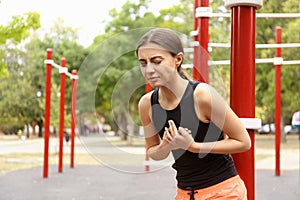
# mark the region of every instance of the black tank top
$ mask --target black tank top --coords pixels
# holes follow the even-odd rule
[[[214,185],[234,176],[238,175],[232,159],[230,155],[218,154],[206,154],[194,153],[180,149],[172,151],[175,162],[172,166],[177,172],[176,178],[180,189],[199,189],[208,187]],[[222,140],[224,136],[223,133],[213,122],[205,123],[199,120],[194,109],[194,101],[193,94],[195,89],[199,82],[190,81],[179,104],[174,110],[164,110],[160,105],[158,101],[158,89],[155,89],[151,96],[152,114],[152,118],[155,126],[161,138],[163,137],[164,127],[168,127],[168,120],[173,120],[178,128],[179,126],[190,129],[196,142],[208,142]]]

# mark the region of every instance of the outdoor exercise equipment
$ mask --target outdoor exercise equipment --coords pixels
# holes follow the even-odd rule
[[[145,170],[146,172],[150,171],[149,156],[146,150],[145,157]],[[146,82],[145,91],[147,93],[152,91],[152,88],[149,82]]]
[[[300,65],[300,60],[284,60],[281,56],[281,48],[300,48],[300,43],[291,43],[281,44],[281,27],[276,27],[276,44],[256,44],[254,48],[276,48],[276,53],[274,58],[255,59],[255,64],[268,63],[273,63],[275,67],[275,106],[275,163],[275,172],[276,176],[280,176],[280,151],[281,129],[281,125],[280,121],[281,117],[281,98],[280,93],[281,89],[281,65]],[[230,65],[230,60],[219,60],[217,61],[208,61],[208,65]],[[232,44],[220,43],[209,43],[208,46],[213,47],[230,48]],[[300,18],[300,14],[289,14],[284,17]],[[266,13],[264,16],[269,17]],[[283,16],[282,14],[278,16]],[[185,67],[190,67],[189,65]],[[274,17],[276,16],[271,16]],[[192,50],[187,50],[190,51]]]
[[[282,62],[281,55],[281,48],[276,48],[275,58],[277,58],[278,62],[273,64],[275,64],[275,172],[276,176],[280,176],[280,149],[281,129],[281,60]],[[281,43],[281,35],[282,31],[281,27],[276,27],[276,43],[279,44]]]
[[[74,114],[75,116],[76,102],[76,81],[78,77],[76,69],[71,72],[73,73],[69,73],[66,64],[66,59],[64,58],[61,59],[61,65],[56,64],[52,59],[52,49],[47,49],[46,54],[46,58],[45,62],[46,66],[45,104],[45,110],[44,117],[45,115],[44,128],[44,158],[43,177],[46,178],[48,177],[48,164],[49,148],[50,126],[51,101],[51,86],[52,66],[59,70],[60,76],[60,113],[59,136],[59,155],[58,172],[62,172],[63,160],[63,151],[64,129],[65,94],[66,80],[66,76],[70,77],[72,80],[71,115],[71,160],[70,165],[72,169],[74,166],[74,148],[75,126],[75,119]]]
[[[199,81],[208,83],[209,81],[209,70],[208,65],[209,55],[208,51],[209,35],[209,17],[207,16],[201,16],[203,17],[195,17],[194,20],[194,31],[191,32],[191,34],[194,38],[194,43],[193,41],[192,46],[194,47],[193,72],[193,79]],[[194,7],[194,15],[196,16],[197,12],[197,9],[202,8],[209,8],[209,0],[195,0]]]
[[[245,0],[243,1],[225,1],[225,6],[227,9],[231,9],[231,56],[230,71],[231,75],[230,86],[230,105],[235,112],[241,119],[245,125],[249,133],[253,145],[254,143],[254,129],[261,127],[261,120],[253,118],[255,117],[255,42],[256,12],[262,5],[262,1],[250,1]],[[248,191],[248,199],[254,199],[254,187],[255,183],[254,178],[254,144],[249,151],[242,153],[233,155],[237,169],[241,177],[244,181]],[[196,8],[195,22],[196,20],[204,18],[208,18],[212,16],[208,5]],[[193,46],[197,46],[201,45],[202,37],[206,38],[208,31],[202,34],[202,28],[200,23],[199,27],[195,27],[197,30],[192,31],[191,35],[198,39]],[[208,69],[202,71],[202,68],[196,67],[194,61],[194,68],[196,68],[203,77],[208,77]],[[194,54],[194,59],[198,60],[200,57]],[[204,81],[195,76],[193,78],[199,81]],[[195,5],[199,4],[199,0],[195,0]],[[238,41],[248,41],[248,43],[241,43]],[[208,65],[208,58],[204,61],[207,63],[206,68]],[[242,55],[238,54],[243,51]],[[242,68],[238,66],[244,66]]]
[[[198,71],[193,77],[195,80],[208,82],[208,74],[208,70],[198,66],[199,59],[203,59],[197,47],[203,45],[203,50],[207,51],[207,46],[220,45],[221,44],[207,43],[208,33],[207,27],[199,22],[199,18],[206,23],[209,17],[231,17],[231,44],[224,44],[228,47],[231,47],[231,57],[230,61],[215,61],[211,64],[230,64],[230,70],[231,76],[230,85],[230,105],[235,112],[241,119],[244,123],[249,133],[253,145],[249,151],[237,154],[233,154],[234,159],[238,172],[244,181],[248,191],[248,199],[255,199],[255,195],[254,142],[254,130],[261,126],[261,121],[255,118],[255,63],[273,62],[276,67],[276,77],[280,79],[280,64],[300,64],[300,61],[283,61],[280,52],[280,48],[285,47],[299,47],[299,44],[256,45],[255,42],[256,18],[300,18],[300,13],[278,14],[279,13],[265,14],[256,14],[256,10],[262,6],[262,0],[225,0],[225,7],[231,10],[231,14],[214,14],[208,4],[208,0],[195,0],[195,19],[194,30],[190,34],[195,37],[192,45],[194,48],[194,64],[193,69]],[[277,123],[276,146],[276,175],[279,171],[280,127],[278,120],[280,117],[280,95],[277,94],[280,92],[280,84],[276,89],[277,92],[276,99],[277,108],[276,115]],[[255,59],[255,48],[277,48],[275,58],[266,60],[260,59]],[[207,67],[210,61],[204,57],[205,62],[204,66]],[[241,41],[248,41],[247,43],[239,42]],[[281,43],[278,39],[276,43]],[[206,44],[202,44],[205,40]],[[276,83],[281,82],[277,80]]]
[[[230,105],[237,115],[242,118],[255,119],[255,49],[256,39],[255,35],[256,25],[256,10],[262,6],[262,1],[239,1],[239,4],[235,1],[227,1],[225,4],[226,8],[231,9],[232,16],[231,23],[231,44],[230,87]],[[245,127],[246,127],[250,136],[252,145],[250,150],[245,152],[232,155],[239,174],[244,181],[247,188],[247,195],[249,200],[255,199],[255,183],[254,176],[255,178],[254,156],[254,129],[250,129],[245,123]],[[249,41],[246,43],[239,41]],[[244,52],[241,55],[240,52]],[[239,67],[243,65],[243,68]]]

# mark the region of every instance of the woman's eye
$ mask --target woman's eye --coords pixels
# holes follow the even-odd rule
[[[160,61],[155,61],[153,62],[156,66],[157,65],[161,64],[162,60],[158,60]]]
[[[140,63],[141,68],[142,67],[146,67],[147,65],[147,63]]]

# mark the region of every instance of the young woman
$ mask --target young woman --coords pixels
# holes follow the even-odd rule
[[[147,152],[150,157],[155,160],[160,160],[164,159],[172,152],[175,162],[172,166],[176,171],[177,187],[177,191],[176,200],[201,199],[237,199],[242,200],[247,199],[247,194],[245,186],[243,182],[238,175],[232,159],[229,154],[246,151],[251,147],[251,141],[245,128],[237,116],[213,88],[207,84],[191,81],[187,77],[183,71],[181,65],[184,57],[182,44],[180,39],[176,33],[169,29],[157,28],[151,30],[142,37],[136,48],[136,54],[140,63],[142,74],[155,90],[146,94],[140,99],[139,106],[140,117],[144,129]],[[226,133],[225,139],[223,132]]]

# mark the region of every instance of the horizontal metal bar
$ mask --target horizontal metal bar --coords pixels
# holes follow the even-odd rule
[[[287,65],[300,65],[300,60],[295,60],[291,61],[283,61],[282,64]]]
[[[283,43],[279,44],[255,44],[256,48],[295,48],[300,47],[300,43]],[[231,44],[229,43],[208,43],[208,46],[213,47],[219,47],[230,48],[231,46]]]
[[[209,60],[208,63],[209,66],[214,65],[230,65],[230,60],[221,60],[215,61]],[[273,58],[266,58],[262,59],[255,59],[256,64],[271,63],[275,64],[273,65],[277,64],[274,61],[276,60]],[[280,64],[283,65],[300,65],[300,60],[292,60],[288,61],[281,61]],[[193,64],[182,64],[182,67],[185,68],[193,68]]]
[[[295,48],[300,47],[300,43],[283,43],[279,44],[256,44],[256,48]]]
[[[51,64],[52,66],[60,71],[60,73],[65,73],[66,75],[67,76],[71,78],[72,79],[78,79],[78,75],[73,75],[72,73],[68,72],[68,68],[64,67],[60,66],[62,65],[57,64],[52,60],[45,60],[44,63],[47,64]]]
[[[239,118],[240,120],[244,125],[246,129],[250,129],[255,130],[261,128],[262,124],[262,120],[258,118]]]
[[[300,13],[256,13],[256,18],[300,18]],[[195,17],[197,18],[206,17],[223,18],[229,18],[231,17],[231,13],[213,13],[208,11],[210,10],[206,10],[204,13],[203,9],[200,8],[202,7],[198,7],[197,9],[196,7],[196,12]]]

